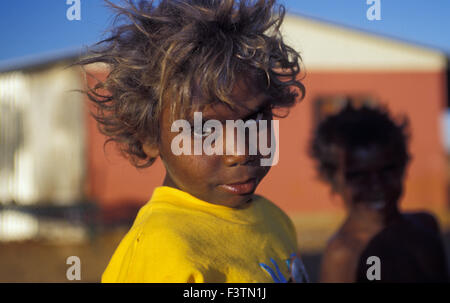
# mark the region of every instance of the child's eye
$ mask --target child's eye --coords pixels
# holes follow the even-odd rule
[[[251,116],[247,121],[249,120],[253,120],[252,119],[257,123],[261,120],[262,120],[263,117],[265,113],[265,111],[262,111],[258,112],[258,113]]]
[[[263,112],[259,112],[256,117],[255,120],[257,123],[261,120],[264,115],[264,113]]]

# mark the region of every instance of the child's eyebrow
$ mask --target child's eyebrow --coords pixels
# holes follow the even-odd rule
[[[255,114],[260,112],[264,110],[272,104],[273,98],[269,96],[268,95],[260,105],[259,105],[248,114],[244,117],[238,118],[234,120],[241,120],[245,121]],[[224,124],[227,120],[231,120],[226,118],[220,119],[214,116],[214,113],[211,114],[203,114],[202,119],[204,123],[207,120],[216,120]],[[186,120],[192,125],[194,124],[194,120],[193,117],[190,118]]]
[[[252,116],[264,110],[272,104],[272,97],[267,96],[261,104],[259,105],[248,114],[245,116],[240,118],[234,119],[237,120],[241,120],[245,121],[249,119]],[[205,115],[204,118],[206,120],[214,119],[224,123],[227,121],[225,120],[231,120],[229,119],[216,119],[218,118],[211,116],[213,115]]]
[[[272,103],[272,98],[270,97],[266,97],[262,103],[250,113],[246,116],[242,118],[241,119],[245,121],[249,119],[250,119],[251,116],[255,115],[255,114],[267,109]]]

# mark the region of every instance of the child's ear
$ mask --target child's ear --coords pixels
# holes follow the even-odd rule
[[[157,145],[155,144],[145,143],[142,145],[145,153],[149,158],[157,158],[159,155],[159,149]]]

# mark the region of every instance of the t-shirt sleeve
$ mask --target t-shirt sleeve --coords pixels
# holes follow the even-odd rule
[[[134,237],[126,235],[133,239],[124,239],[116,251],[102,278],[102,282],[131,283],[201,283],[205,281],[201,271],[189,257],[188,247],[181,237],[169,229],[161,229],[156,230],[142,231],[137,233]]]

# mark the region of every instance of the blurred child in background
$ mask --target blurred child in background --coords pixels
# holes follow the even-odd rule
[[[373,263],[367,263],[368,257],[377,256],[380,262],[380,270],[377,281],[388,282],[440,282],[447,281],[448,274],[445,253],[438,225],[435,218],[431,214],[424,212],[405,213],[399,210],[399,203],[403,190],[403,183],[407,166],[410,160],[408,149],[408,119],[398,123],[391,119],[386,110],[366,107],[355,108],[350,101],[347,106],[337,114],[328,117],[318,125],[312,140],[310,154],[315,159],[320,178],[330,185],[333,192],[341,197],[345,205],[347,213],[346,219],[329,241],[323,255],[320,276],[320,282],[369,282],[367,272]]]

